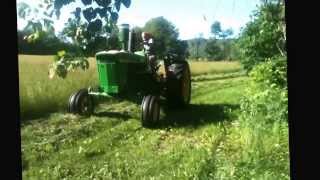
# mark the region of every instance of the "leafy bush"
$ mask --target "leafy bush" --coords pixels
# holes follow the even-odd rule
[[[286,58],[276,57],[271,59],[270,59],[265,62],[258,65],[249,73],[251,80],[247,89],[245,96],[241,102],[242,118],[249,120],[254,120],[261,116],[267,122],[283,121],[287,120],[288,114],[288,106],[287,81],[286,77],[287,67]]]
[[[288,100],[287,93],[287,65],[285,49],[285,35],[284,6],[283,1],[279,0],[274,0],[263,3],[253,15],[253,21],[249,22],[243,31],[237,43],[240,50],[240,59],[243,66],[249,73],[251,80],[244,98],[241,103],[242,114],[242,118],[251,121],[249,120],[263,119],[266,121],[282,121],[287,119],[287,104]]]
[[[247,24],[245,28],[242,31],[239,39],[238,40],[237,45],[240,51],[240,59],[245,68],[249,71],[257,64],[275,56],[276,55],[286,56],[285,47],[286,36],[285,15],[284,11],[285,9],[284,5],[282,1],[275,2],[271,1],[262,5],[261,5],[257,11],[253,15],[253,20]]]
[[[289,154],[288,131],[288,125],[287,121],[288,113],[288,108],[287,104],[288,100],[287,93],[286,68],[286,59],[277,57],[266,61],[255,66],[249,74],[250,78],[248,86],[242,99],[240,105],[240,112],[239,121],[233,123],[230,134],[227,138],[222,150],[217,155],[224,159],[216,163],[219,171],[218,177],[228,177],[229,171],[223,169],[226,165],[233,166],[232,179],[290,179],[289,172]],[[225,153],[227,151],[233,151],[232,157]],[[241,149],[237,151],[234,150]]]
[[[56,75],[57,75],[62,78],[66,78],[68,72],[70,71],[74,71],[78,68],[80,67],[83,70],[87,70],[89,67],[89,63],[87,58],[83,56],[76,56],[75,54],[71,53],[67,53],[64,51],[59,51],[55,57],[54,56],[54,61],[49,67],[49,76],[51,79]]]

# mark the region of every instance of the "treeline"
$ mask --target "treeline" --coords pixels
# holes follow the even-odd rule
[[[21,54],[45,55],[49,55],[56,54],[58,50],[59,51],[64,50],[70,51],[72,52],[77,50],[77,46],[71,43],[64,42],[60,39],[54,35],[50,34],[43,33],[39,39],[37,41],[33,42],[28,42],[25,38],[27,34],[28,36],[28,32],[19,30],[17,33],[18,37],[18,53]]]
[[[187,41],[188,43],[188,49],[189,57],[190,59],[199,60],[217,61],[224,60],[239,60],[238,57],[238,53],[236,47],[235,48],[236,39],[211,39],[199,38],[195,38]]]
[[[82,49],[81,47],[76,44],[72,42],[68,42],[66,37],[62,38],[57,36],[53,34],[48,34],[43,31],[41,35],[36,41],[28,42],[25,37],[29,34],[28,32],[19,30],[17,33],[18,37],[18,53],[21,54],[44,55],[50,55],[57,54],[57,52],[62,50],[76,54],[80,53],[86,56],[94,56],[96,52],[107,49],[116,48],[120,47],[118,40],[114,37],[109,38],[107,42],[107,37],[100,37],[96,38],[93,42],[88,43],[86,49]],[[113,46],[108,46],[108,42],[114,44]]]
[[[143,27],[132,27],[135,34],[133,38],[133,51],[142,50],[142,42],[141,33],[144,31],[152,33],[155,39],[155,45],[157,50],[157,54],[161,57],[168,52],[173,52],[182,56],[195,60],[235,60],[237,59],[234,46],[235,40],[227,37],[232,34],[228,29],[226,34],[221,28],[219,22],[215,22],[211,28],[213,37],[209,39],[201,38],[201,37],[188,40],[182,40],[178,39],[179,33],[175,25],[163,17],[158,17],[149,20]],[[77,31],[77,25],[74,20],[70,19],[63,30],[58,37],[53,33],[42,32],[40,38],[33,42],[28,42],[24,37],[31,33],[26,30],[18,31],[18,48],[20,54],[29,54],[46,55],[55,54],[59,51],[63,50],[73,53],[77,53],[81,52],[82,55],[90,56],[94,56],[95,53],[102,50],[114,49],[118,49],[121,47],[117,38],[118,30],[116,26],[109,38],[102,35],[97,35],[93,38],[87,38],[92,40],[86,43],[85,49],[78,46],[75,38]]]

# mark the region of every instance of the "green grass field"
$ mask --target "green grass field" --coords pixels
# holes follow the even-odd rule
[[[28,56],[20,55],[19,60],[20,94],[22,122],[21,127],[23,179],[289,179],[288,130],[287,126],[281,124],[273,126],[263,131],[252,131],[241,124],[238,118],[239,110],[239,102],[247,85],[248,77],[244,75],[239,64],[235,62],[191,62],[192,80],[192,98],[191,105],[185,110],[173,111],[162,109],[161,116],[161,124],[152,129],[141,127],[139,105],[124,101],[113,100],[100,105],[93,116],[87,118],[71,115],[65,112],[66,105],[69,95],[77,89],[97,83],[97,78],[94,60],[91,60],[91,68],[86,72],[75,72],[70,74],[66,80],[56,79],[48,80],[47,67],[51,57],[39,56]],[[254,137],[260,137],[262,142],[256,144]]]

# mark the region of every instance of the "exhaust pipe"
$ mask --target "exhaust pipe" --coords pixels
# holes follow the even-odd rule
[[[131,30],[129,30],[129,34],[128,45],[128,51],[131,52],[132,52],[132,39],[133,31]]]
[[[119,38],[121,45],[121,50],[127,51],[131,52],[132,50],[132,42],[131,44],[132,38],[132,30],[130,30],[129,24],[121,24],[117,27],[119,27]]]

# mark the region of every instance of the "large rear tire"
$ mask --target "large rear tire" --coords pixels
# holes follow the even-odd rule
[[[190,69],[189,65],[187,61],[182,61],[180,62],[176,62],[168,66],[167,71],[168,69],[167,80],[166,78],[167,88],[167,100],[170,106],[171,105],[177,106],[179,107],[183,107],[187,106],[190,102],[191,98],[191,76]]]

